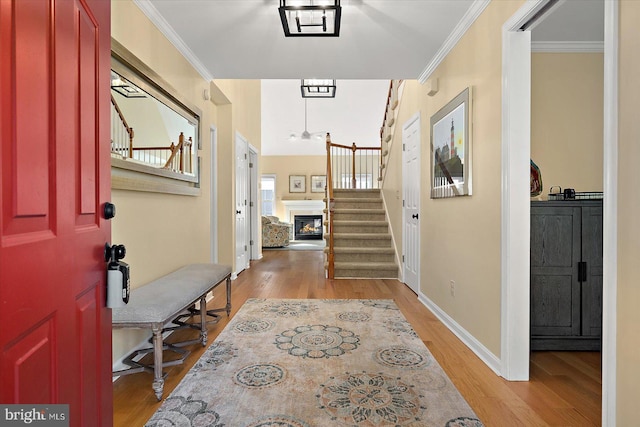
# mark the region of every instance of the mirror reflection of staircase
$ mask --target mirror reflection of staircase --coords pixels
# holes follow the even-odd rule
[[[395,253],[382,199],[380,189],[334,189],[333,229],[334,249],[334,278],[398,278],[398,267],[395,261]]]

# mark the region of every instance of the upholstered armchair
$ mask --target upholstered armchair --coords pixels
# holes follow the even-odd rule
[[[292,229],[292,225],[287,223],[281,223],[277,217],[269,216],[262,216],[262,247],[281,247],[289,245],[289,241],[290,229]]]
[[[286,225],[288,228],[288,238],[290,241],[294,239],[293,224],[282,221],[277,217],[275,216],[267,216],[271,221],[273,223],[282,225]]]

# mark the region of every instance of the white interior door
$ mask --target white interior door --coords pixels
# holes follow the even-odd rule
[[[249,226],[248,221],[249,217],[248,200],[248,142],[240,134],[236,133],[235,154],[236,166],[235,216],[236,246],[236,273],[239,273],[248,267],[249,254],[248,250],[249,246]]]
[[[250,190],[249,194],[250,230],[250,257],[253,261],[262,257],[259,235],[261,231],[261,222],[259,216],[258,203],[258,187],[259,183],[258,176],[258,155],[256,149],[250,145],[249,150],[249,186]]]
[[[419,112],[405,123],[402,131],[403,153],[403,271],[404,282],[417,294],[419,290],[420,264],[420,228],[419,224],[420,206],[420,117]]]

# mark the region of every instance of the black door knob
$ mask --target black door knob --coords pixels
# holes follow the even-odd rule
[[[412,217],[414,219],[418,219],[419,218],[418,214],[413,214]]]
[[[240,210],[236,210],[236,214],[241,214],[241,211]]]
[[[109,202],[105,202],[103,206],[103,215],[106,220],[109,220],[115,217],[116,211],[115,205]]]
[[[126,249],[124,245],[115,245],[111,246],[109,243],[105,243],[104,252],[104,256],[105,262],[109,262],[116,263],[120,260],[124,258],[126,254]]]

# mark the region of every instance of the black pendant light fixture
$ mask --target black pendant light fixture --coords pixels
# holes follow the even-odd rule
[[[339,36],[340,29],[341,11],[340,0],[280,0],[279,12],[284,31],[286,37],[335,37]]]
[[[301,93],[303,98],[334,98],[336,93],[336,80],[320,79],[301,79]]]
[[[113,71],[111,71],[111,88],[123,96],[127,98],[145,98],[146,94],[141,89],[136,86]]]

